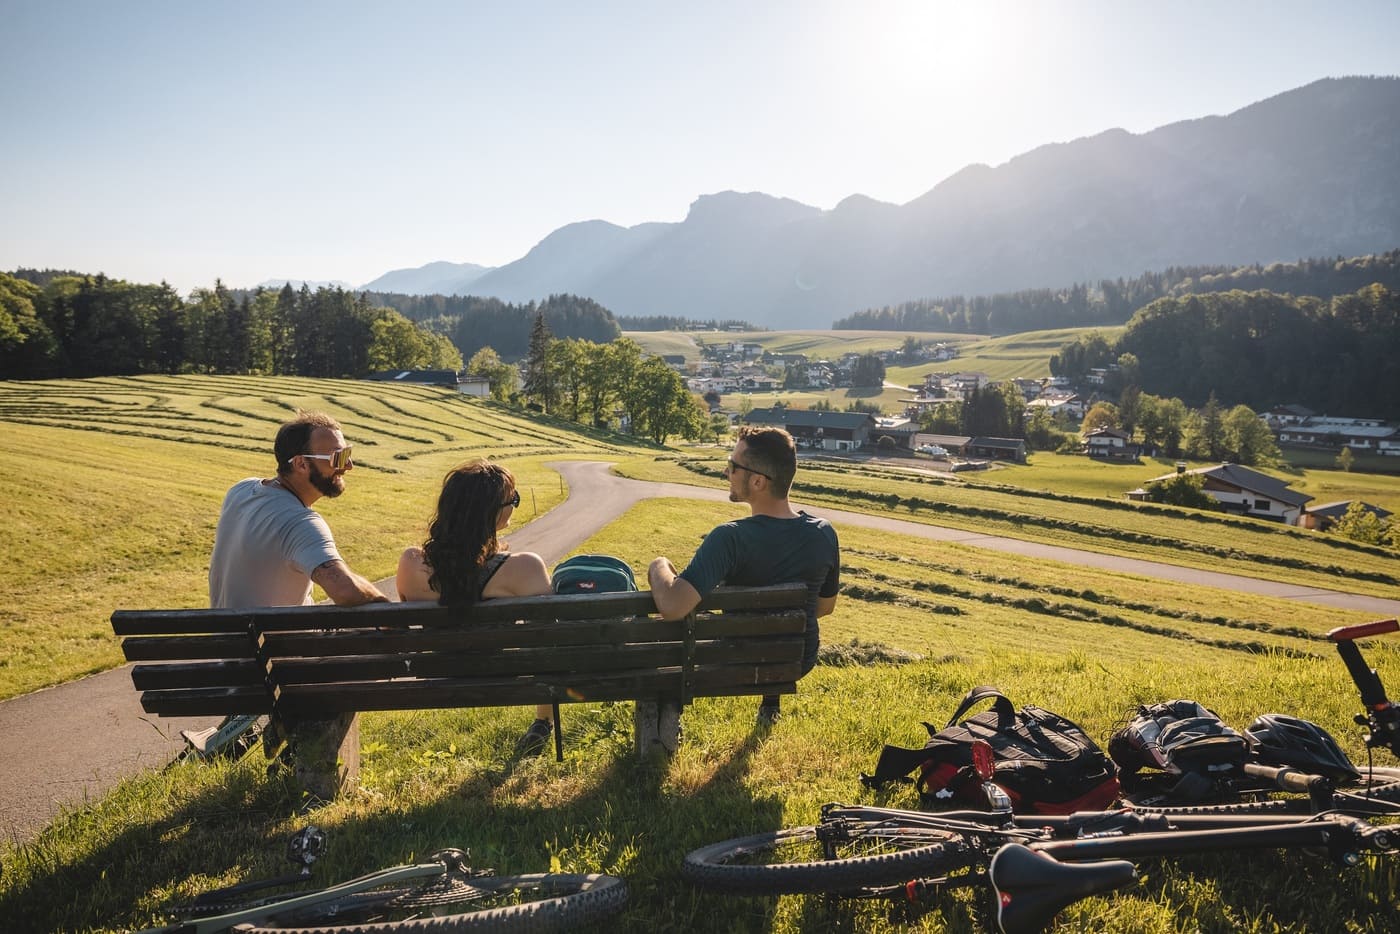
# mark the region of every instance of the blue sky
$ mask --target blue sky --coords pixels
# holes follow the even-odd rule
[[[999,164],[1030,149],[1119,127],[1139,133],[1179,120],[1224,113],[1326,76],[1400,73],[1400,4],[1392,2],[961,2],[778,0],[687,2],[262,2],[1,0],[0,99],[7,129],[0,143],[0,267],[74,268],[137,281],[169,281],[183,291],[222,280],[237,287],[279,276],[364,283],[387,271],[442,260],[497,265],[513,261],[562,224],[598,218],[622,225],[682,220],[695,197],[723,190],[762,191],[828,209],[852,193],[906,203],[969,163]]]

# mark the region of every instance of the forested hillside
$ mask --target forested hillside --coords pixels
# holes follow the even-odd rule
[[[382,368],[460,368],[462,358],[448,340],[424,330],[389,308],[373,307],[365,298],[337,289],[234,292],[218,283],[183,300],[170,285],[134,284],[101,276],[49,276],[44,286],[0,272],[0,376],[7,378],[43,378],[156,373],[253,373],[323,377],[360,376]]]
[[[353,378],[384,369],[455,369],[479,350],[490,345],[505,360],[521,359],[528,351],[531,325],[539,312],[555,335],[606,342],[622,335],[610,312],[588,299],[555,295],[538,304],[512,305],[493,299],[356,294],[338,288],[230,290],[217,282],[212,289],[197,289],[185,300],[169,284],[149,285],[63,271],[20,270],[14,275],[0,273],[0,378],[49,378],[150,373],[248,373]]]
[[[1400,398],[1394,390],[1400,383],[1400,291],[1377,284],[1327,300],[1308,296],[1298,297],[1264,290],[1198,294],[1159,299],[1135,314],[1114,343],[1087,337],[1063,348],[1051,361],[1051,373],[1076,378],[1089,368],[1116,363],[1133,372],[1133,382],[1144,392],[1165,397],[1178,397],[1190,406],[1203,406],[1213,394],[1223,406],[1242,404],[1261,411],[1280,404],[1299,404],[1327,414],[1400,420]]]
[[[945,331],[1002,334],[1054,328],[1123,324],[1138,310],[1160,298],[1237,290],[1264,291],[1329,298],[1354,292],[1375,282],[1400,291],[1400,249],[1354,258],[1310,259],[1260,266],[1179,266],[1127,279],[1100,280],[1095,283],[1079,283],[1065,289],[1036,289],[982,296],[920,299],[861,311],[834,322],[834,329],[910,331]]]
[[[514,304],[495,299],[472,296],[423,296],[366,292],[367,301],[395,309],[407,317],[452,340],[467,360],[483,347],[492,347],[506,361],[522,359],[529,350],[530,332],[537,313],[543,313],[549,330],[557,337],[606,342],[621,336],[621,328],[611,312],[593,300],[572,295],[551,295],[543,301]]]

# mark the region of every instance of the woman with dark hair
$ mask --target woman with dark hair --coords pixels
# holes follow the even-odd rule
[[[485,461],[471,461],[452,470],[446,475],[424,545],[405,549],[398,563],[396,583],[401,601],[434,600],[446,606],[468,606],[479,601],[498,597],[539,595],[553,593],[547,568],[541,556],[529,552],[512,554],[498,541],[497,533],[507,527],[520,500],[512,473],[502,466]],[[552,729],[550,705],[539,705],[535,721],[516,746],[521,755],[537,755],[544,750]]]

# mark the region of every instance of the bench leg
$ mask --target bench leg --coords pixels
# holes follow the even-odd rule
[[[678,747],[680,735],[680,715],[682,706],[679,701],[669,700],[637,701],[634,716],[634,736],[638,758],[645,759],[660,754],[667,758],[674,755]]]
[[[358,713],[343,713],[333,718],[300,720],[291,725],[288,737],[289,751],[294,774],[300,786],[308,795],[326,802],[334,800],[339,793],[353,788],[358,782],[360,751]]]

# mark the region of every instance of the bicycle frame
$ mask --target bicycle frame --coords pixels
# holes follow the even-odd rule
[[[301,895],[292,895],[257,906],[223,914],[189,920],[176,925],[150,929],[140,934],[217,934],[242,923],[255,923],[275,915],[300,908],[322,904],[374,889],[380,886],[427,877],[438,876],[453,870],[452,857],[445,852],[437,862],[398,866],[368,874],[336,885]]]
[[[1131,860],[1196,853],[1307,847],[1324,848],[1338,865],[1355,866],[1368,853],[1394,853],[1400,840],[1393,831],[1347,815],[1141,814],[1131,810],[1055,815],[1013,815],[968,811],[937,813],[835,804],[824,806],[818,840],[828,827],[828,845],[862,836],[884,838],[911,846],[920,843],[920,831],[961,836],[963,849],[950,863],[950,869],[972,868],[965,875],[920,879],[867,890],[863,895],[917,898],[922,892],[989,884],[996,896],[997,926],[1005,934],[1028,934],[1042,929],[1058,911],[1083,898],[1122,887],[1137,876]]]

